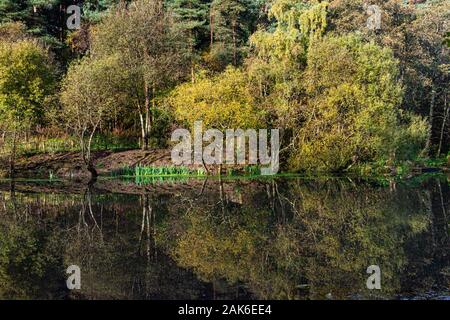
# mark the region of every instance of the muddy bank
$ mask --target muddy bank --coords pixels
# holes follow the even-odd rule
[[[84,169],[84,165],[79,152],[64,152],[52,154],[39,154],[27,157],[22,157],[17,159],[16,168],[16,177],[21,178],[47,178],[51,177],[62,178],[76,178],[85,179],[89,177],[89,172]],[[160,149],[153,149],[148,151],[136,150],[130,150],[117,152],[107,151],[101,151],[93,152],[94,163],[99,175],[109,175],[118,170],[125,167],[132,167],[139,164],[145,166],[172,166],[170,150]],[[9,166],[7,159],[0,160],[0,171],[4,171],[4,176],[8,172]]]
[[[15,177],[26,179],[70,179],[89,180],[90,174],[85,168],[79,152],[62,152],[51,154],[39,154],[17,159],[16,164]],[[97,151],[92,154],[97,171],[100,176],[112,176],[121,169],[138,165],[144,166],[167,167],[173,166],[170,149],[153,149],[145,151],[141,150],[111,151]],[[426,173],[440,173],[449,174],[450,163],[439,168],[434,166],[430,168],[411,165],[409,175],[414,176]],[[9,165],[8,158],[0,158],[0,178],[8,176]],[[382,171],[382,175],[395,176],[399,174],[397,167],[385,167]],[[243,171],[243,166],[236,165],[232,166],[227,165],[222,167],[222,173],[225,173],[230,168],[237,171]],[[216,174],[218,171],[218,166],[213,166],[207,165],[208,173]],[[203,165],[189,165],[188,168],[194,170],[201,168]]]

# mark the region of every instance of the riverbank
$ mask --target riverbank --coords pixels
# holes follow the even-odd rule
[[[19,157],[16,161],[16,177],[28,179],[89,179],[89,172],[84,169],[83,162],[79,152],[71,151],[70,152],[44,153],[28,156]],[[100,176],[111,176],[118,175],[125,168],[133,168],[137,166],[146,167],[158,167],[162,168],[174,166],[172,162],[170,149],[152,149],[146,151],[140,150],[110,151],[97,151],[93,152],[93,157],[95,166]],[[445,164],[445,161],[435,161],[407,162],[397,165],[363,165],[353,169],[350,173],[364,176],[379,175],[394,176],[403,175],[405,176],[418,175],[426,173],[450,173],[450,158]],[[0,177],[7,177],[9,165],[7,157],[4,157],[0,159]],[[225,174],[230,171],[239,172],[244,170],[244,166],[224,166],[221,173]],[[185,168],[191,171],[202,170],[203,165],[189,165]],[[213,173],[217,173],[217,166],[208,166],[208,172]]]
[[[89,173],[85,169],[79,152],[71,151],[72,152],[43,153],[17,159],[16,164],[16,177],[21,178],[47,178],[51,177],[60,178],[89,178]],[[163,149],[154,149],[149,151],[135,150],[130,150],[114,152],[115,151],[94,151],[92,155],[96,169],[100,175],[109,175],[125,167],[133,167],[139,164],[140,165],[148,166],[152,165],[159,166],[171,164],[170,157],[170,151]],[[0,162],[0,171],[5,176],[7,175],[8,165],[7,158]]]

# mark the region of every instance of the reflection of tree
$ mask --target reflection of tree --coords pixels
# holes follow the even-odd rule
[[[98,236],[98,241],[103,242],[103,234],[101,229],[94,214],[92,200],[92,186],[89,184],[84,192],[80,207],[79,214],[77,229],[78,237],[78,241],[86,241],[91,242],[96,241],[96,236]],[[92,222],[92,228],[88,223],[86,217]],[[99,222],[102,226],[103,221]],[[101,219],[104,217],[100,214]]]
[[[145,253],[149,262],[151,258],[156,258],[157,253],[156,250],[156,244],[155,237],[156,233],[155,222],[155,214],[148,194],[143,194],[141,198],[142,212],[142,216],[141,229],[139,239],[139,252],[141,254],[142,244],[145,239],[146,245]]]
[[[63,297],[64,291],[60,285],[63,276],[61,270],[61,252],[59,235],[57,230],[53,229],[53,222],[46,217],[36,220],[36,216],[41,213],[36,209],[56,200],[50,195],[46,196],[39,202],[17,193],[11,188],[11,194],[1,193],[0,200],[0,299],[21,299],[38,298],[42,299]]]
[[[421,199],[431,220],[431,225],[429,229],[419,234],[413,239],[407,242],[406,246],[407,250],[408,258],[410,262],[403,274],[404,282],[404,291],[414,294],[418,292],[425,292],[432,288],[443,291],[449,289],[450,279],[450,258],[449,254],[450,242],[449,231],[448,227],[450,222],[449,215],[449,207],[450,191],[446,182],[443,182],[439,179],[431,179],[425,182],[424,191],[422,192]]]
[[[158,198],[154,198],[148,194],[143,194],[139,196],[113,195],[95,195],[91,196],[92,205],[80,205],[81,210],[86,207],[89,216],[93,213],[94,219],[86,219],[87,225],[85,229],[90,230],[89,237],[87,232],[82,233],[85,237],[74,239],[67,248],[65,255],[66,265],[75,264],[80,266],[82,274],[82,287],[81,292],[74,292],[79,296],[92,299],[99,298],[129,299],[144,298],[148,299],[171,298],[199,297],[198,290],[204,285],[197,281],[193,275],[179,268],[165,255],[159,252],[156,246],[156,220],[157,212],[162,208]],[[95,220],[100,227],[102,234],[97,227]],[[99,218],[101,212],[103,219]]]
[[[65,288],[65,268],[72,263],[81,267],[82,289],[69,295],[74,298],[198,298],[202,297],[311,298],[324,298],[329,292],[333,298],[381,296],[387,297],[406,292],[423,292],[448,285],[449,269],[448,201],[449,193],[447,184],[431,178],[412,187],[399,183],[386,187],[341,180],[317,181],[293,180],[223,181],[202,182],[187,189],[160,188],[161,192],[143,193],[139,195],[107,194],[88,188],[81,195],[33,194],[10,192],[0,193],[0,297],[16,298],[46,298],[50,292],[56,298],[69,294]],[[365,286],[367,277],[366,268],[372,264],[380,265],[382,272],[382,292],[368,291]]]
[[[261,200],[259,190],[246,189],[247,201],[238,211],[228,212],[226,220],[216,214],[216,209],[200,204],[183,216],[183,231],[171,252],[180,265],[192,269],[204,280],[213,281],[223,278],[232,283],[242,282],[260,298],[297,298],[305,294],[312,298],[323,298],[330,292],[335,299],[356,295],[367,296],[375,294],[366,289],[365,284],[368,276],[365,271],[369,265],[376,264],[381,267],[383,275],[383,289],[379,294],[387,297],[401,290],[400,276],[408,263],[404,250],[405,242],[428,229],[430,218],[416,193],[397,185],[396,189],[380,188],[337,181],[319,183],[291,182],[282,186],[274,182],[266,183],[267,199]],[[263,208],[273,208],[275,215],[259,206],[261,202],[272,204]],[[252,195],[258,194],[256,201],[252,202]]]

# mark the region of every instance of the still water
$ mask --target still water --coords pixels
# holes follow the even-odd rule
[[[307,179],[297,177],[255,180],[241,179],[203,179],[158,181],[137,184],[133,181],[101,180],[91,187],[74,182],[43,181],[0,182],[0,299],[369,299],[450,299],[450,283],[449,188],[448,177],[420,177],[407,181],[361,181],[349,178]],[[66,267],[77,264],[81,271],[81,289],[69,291],[66,286]],[[378,265],[381,271],[381,290],[369,290],[366,285],[369,265]]]

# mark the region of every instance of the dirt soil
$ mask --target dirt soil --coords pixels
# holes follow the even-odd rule
[[[18,159],[16,165],[16,176],[23,178],[48,178],[51,174],[61,178],[88,177],[89,173],[84,168],[82,159],[79,152],[64,152],[52,154],[39,154]],[[115,152],[109,151],[99,151],[93,153],[94,163],[100,175],[107,175],[126,166],[131,167],[139,164],[146,166],[172,166],[170,150],[162,149],[153,149],[148,151],[136,150],[132,150]],[[6,159],[0,162],[0,170],[7,171],[8,167]]]

